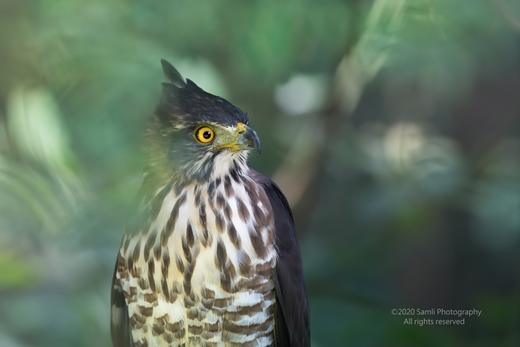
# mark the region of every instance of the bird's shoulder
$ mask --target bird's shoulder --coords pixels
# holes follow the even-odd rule
[[[309,316],[308,299],[304,281],[301,257],[293,215],[288,202],[281,190],[270,178],[256,171],[251,170],[250,177],[263,188],[270,202],[274,221],[275,244],[278,256],[274,275],[277,304],[277,310],[275,320],[275,340],[277,346],[310,346]]]

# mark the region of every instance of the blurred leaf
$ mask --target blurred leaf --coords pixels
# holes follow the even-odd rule
[[[17,256],[11,255],[4,250],[3,254],[0,254],[0,290],[8,290],[24,288],[31,286],[34,283],[36,275],[33,271],[32,267],[24,262],[24,259]]]

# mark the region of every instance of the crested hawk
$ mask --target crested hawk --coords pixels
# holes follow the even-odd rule
[[[117,258],[112,287],[111,326],[113,346],[117,347],[164,346],[309,346],[308,302],[303,279],[301,259],[292,214],[285,197],[273,181],[250,168],[247,163],[248,152],[259,147],[259,137],[248,124],[248,115],[223,98],[207,93],[190,80],[185,80],[171,64],[161,60],[166,82],[148,132],[148,164],[141,194],[142,202],[136,227],[125,233]]]

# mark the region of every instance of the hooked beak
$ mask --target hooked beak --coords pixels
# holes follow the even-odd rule
[[[241,150],[250,150],[257,149],[260,153],[261,147],[260,140],[255,130],[242,123],[237,124],[238,139],[237,143]]]
[[[222,144],[217,146],[215,150],[221,150],[225,149],[229,150],[233,152],[238,152],[246,150],[251,150],[255,149],[260,151],[260,142],[259,138],[257,134],[254,130],[243,123],[238,123],[235,130],[234,134],[229,134],[230,137]]]

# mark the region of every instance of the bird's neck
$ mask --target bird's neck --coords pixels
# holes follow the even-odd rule
[[[212,168],[207,174],[203,176],[189,173],[186,169],[173,172],[168,175],[163,172],[159,174],[152,169],[146,172],[141,191],[141,202],[152,217],[157,213],[156,209],[161,205],[165,195],[169,192],[173,192],[175,196],[181,196],[186,187],[207,187],[210,191],[212,187],[217,187],[221,184],[227,182],[240,183],[249,180],[250,169],[247,163],[247,156],[223,156],[214,161]],[[201,168],[192,167],[191,170],[196,170]]]
[[[248,176],[249,172],[249,167],[247,163],[247,154],[243,154],[237,155],[229,152],[225,152],[216,157],[213,163],[212,168],[207,181],[211,182],[219,179],[223,179],[226,175],[235,176]]]

